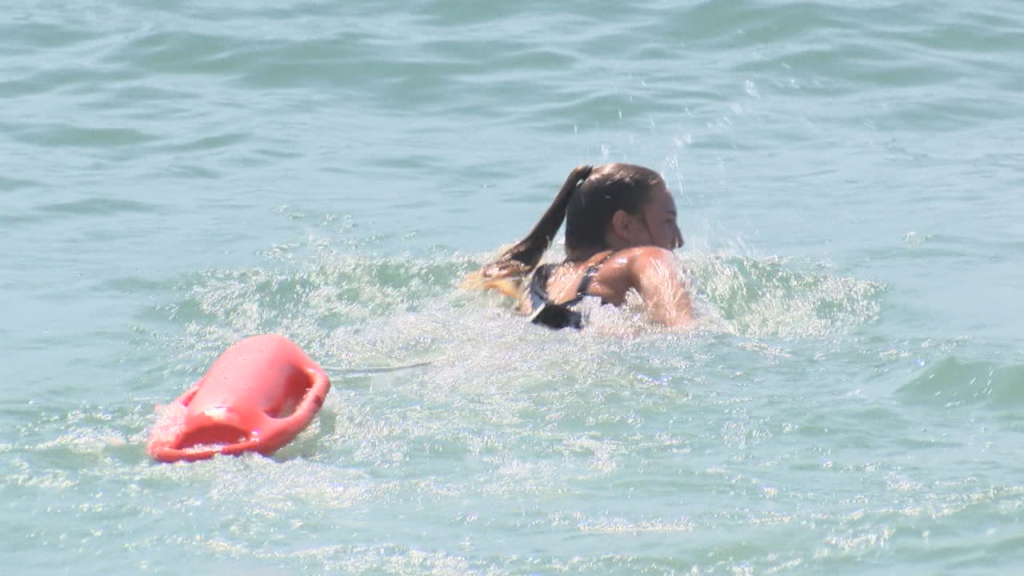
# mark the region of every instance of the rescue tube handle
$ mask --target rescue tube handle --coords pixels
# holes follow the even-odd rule
[[[305,394],[293,413],[279,421],[287,427],[294,421],[300,421],[310,419],[322,406],[330,387],[330,382],[325,372],[309,368],[305,368],[305,372],[313,374],[314,378],[312,385],[308,388]]]
[[[200,389],[206,377],[202,377],[197,381],[185,392],[181,395],[177,401],[181,403],[183,406],[187,407]]]

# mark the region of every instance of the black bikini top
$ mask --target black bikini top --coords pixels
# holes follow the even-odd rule
[[[538,267],[535,271],[528,287],[528,294],[533,312],[531,318],[532,323],[546,326],[553,329],[561,329],[569,327],[576,329],[581,329],[583,325],[582,313],[574,309],[585,297],[590,296],[587,291],[600,266],[610,258],[615,252],[612,252],[598,262],[589,266],[580,282],[575,297],[568,301],[556,304],[550,301],[547,294],[547,285],[551,272],[557,265],[548,264]]]

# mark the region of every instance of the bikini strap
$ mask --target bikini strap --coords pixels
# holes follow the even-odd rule
[[[587,291],[593,279],[600,267],[614,255],[616,251],[612,251],[598,262],[589,266],[582,279],[580,282],[577,292],[577,299],[587,296]]]
[[[534,309],[547,302],[548,300],[546,285],[553,265],[549,264],[545,264],[536,268],[528,286],[528,294]]]

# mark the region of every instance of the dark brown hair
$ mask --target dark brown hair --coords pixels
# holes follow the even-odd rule
[[[614,163],[595,167],[581,166],[574,169],[569,175],[550,206],[527,236],[507,250],[496,260],[482,268],[484,278],[515,276],[526,276],[536,267],[564,220],[566,224],[566,251],[570,258],[588,252],[592,253],[606,248],[605,235],[614,214],[619,210],[636,215],[647,202],[653,189],[665,183],[657,172],[641,166]]]

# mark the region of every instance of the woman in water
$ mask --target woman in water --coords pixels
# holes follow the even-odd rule
[[[694,321],[688,290],[677,269],[672,251],[683,245],[675,204],[664,180],[655,171],[639,166],[615,163],[593,167],[579,166],[571,172],[551,205],[529,234],[471,277],[469,284],[485,289],[494,289],[519,300],[521,309],[532,315],[532,322],[558,329],[567,327],[582,328],[583,318],[576,306],[586,297],[598,297],[603,304],[622,305],[630,291],[638,293],[651,320],[669,327],[688,326]],[[537,265],[565,219],[565,260],[559,264]]]

